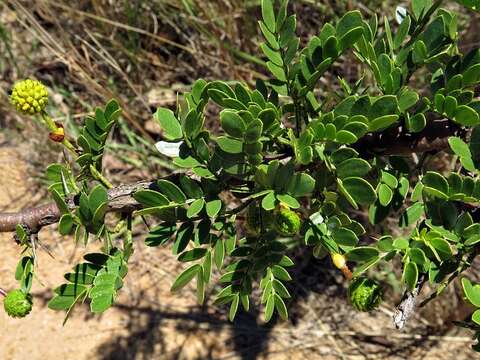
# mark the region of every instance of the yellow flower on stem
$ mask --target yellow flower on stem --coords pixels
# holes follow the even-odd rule
[[[63,126],[54,122],[52,118],[46,113],[45,108],[48,103],[48,91],[45,85],[44,85],[38,80],[27,79],[14,83],[10,97],[10,102],[20,112],[27,115],[33,115],[40,114],[45,124],[50,132],[49,136],[51,140],[60,143],[72,154],[75,159],[78,155],[77,150],[73,144],[65,137]]]

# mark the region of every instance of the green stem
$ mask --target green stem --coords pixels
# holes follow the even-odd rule
[[[74,158],[77,158],[78,156],[78,154],[74,145],[66,138],[64,138],[62,142],[62,145],[71,153]]]
[[[237,207],[231,210],[226,212],[225,215],[231,216],[239,213],[244,209],[248,207],[254,200],[255,199],[249,199]]]
[[[460,264],[455,271],[450,275],[448,279],[442,282],[438,287],[436,291],[435,291],[418,306],[423,307],[433,300],[446,288],[450,285],[452,281],[456,279],[459,275],[469,268],[470,268],[472,264],[475,259],[479,254],[479,250],[473,250],[469,255],[465,261],[460,260]],[[463,258],[463,256],[460,257]]]
[[[50,132],[54,132],[58,130],[57,126],[51,117],[44,111],[42,111],[41,115]]]
[[[293,103],[295,111],[295,133],[298,138],[301,130],[300,116],[300,111],[299,104],[294,83],[294,79],[290,79],[290,70],[288,65],[284,61],[286,55],[284,49],[280,48],[279,50],[282,61],[282,66],[287,80],[286,83],[288,95],[292,98]],[[278,40],[279,42],[279,34],[275,34]]]
[[[298,99],[294,95],[293,100],[295,111],[295,135],[298,137],[300,133],[300,126],[301,128],[300,119],[301,115],[300,114],[300,108],[298,103]]]
[[[422,17],[420,22],[417,26],[410,38],[410,40],[401,48],[406,49],[410,47],[414,44],[418,37],[423,31],[425,27],[428,23],[431,17],[436,10],[440,7],[444,0],[437,0],[430,8],[426,14]],[[413,75],[415,71],[419,68],[421,64],[414,64],[414,66],[410,67],[404,82],[404,84],[408,84],[412,75]]]
[[[127,234],[126,239],[125,239],[127,243],[132,243],[132,217],[130,214],[127,218]]]
[[[130,215],[128,215],[126,221],[126,233],[124,243],[124,252],[126,252],[127,250],[131,250],[133,249],[133,245],[132,226],[132,216]]]
[[[113,248],[113,244],[112,239],[110,235],[110,233],[106,227],[107,226],[104,226],[105,236],[106,245],[107,253],[110,253]]]
[[[417,36],[421,34],[423,30],[428,23],[430,19],[430,18],[433,14],[442,4],[444,0],[437,0],[429,9],[426,14],[422,17],[419,25],[415,30],[410,39],[404,47],[406,48],[407,47],[413,44],[416,40]]]
[[[93,165],[90,165],[89,169],[92,176],[94,178],[104,185],[107,189],[109,189],[113,188],[113,186]]]

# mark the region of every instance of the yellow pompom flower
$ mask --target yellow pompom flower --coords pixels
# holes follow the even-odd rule
[[[43,111],[48,103],[48,92],[46,87],[40,82],[36,80],[27,79],[15,83],[12,89],[12,92],[10,96],[10,102],[20,112],[27,115],[32,115],[40,113]]]

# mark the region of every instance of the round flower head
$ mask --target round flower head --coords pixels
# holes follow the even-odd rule
[[[36,80],[27,79],[18,82],[13,86],[11,95],[10,96],[10,101],[20,113],[31,115],[37,114],[42,112],[48,103],[48,92],[46,87],[40,82]]]
[[[17,318],[22,318],[29,314],[32,308],[32,298],[30,294],[25,294],[22,290],[16,289],[18,290],[13,290],[8,293],[4,299],[4,308],[7,314],[12,317]]]
[[[383,291],[381,286],[377,282],[366,277],[360,277],[353,280],[350,285],[348,289],[348,294],[350,301],[354,308],[360,311],[367,312],[373,310],[382,302],[383,298]]]
[[[300,229],[301,225],[301,221],[300,217],[296,212],[289,209],[285,207],[280,207],[275,211],[274,224],[275,230],[279,233],[286,236],[291,236],[296,234]]]

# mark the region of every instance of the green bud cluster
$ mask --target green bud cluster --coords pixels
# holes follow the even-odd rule
[[[288,208],[284,207],[280,207],[275,210],[274,225],[275,230],[280,234],[287,236],[291,236],[296,234],[300,230],[301,224],[301,219],[299,215],[294,211]]]
[[[4,308],[6,313],[11,317],[18,318],[22,318],[28,315],[32,309],[32,298],[30,294],[27,294],[21,290],[17,289],[15,290],[9,291],[4,300]]]
[[[359,311],[366,312],[373,310],[382,302],[383,298],[383,291],[381,286],[375,281],[366,277],[360,277],[353,280],[350,285],[348,289],[348,296],[353,307]]]

